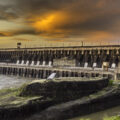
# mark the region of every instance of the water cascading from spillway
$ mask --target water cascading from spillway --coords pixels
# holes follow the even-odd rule
[[[51,67],[52,65],[52,61],[49,61],[49,62],[48,66]]]
[[[84,67],[85,68],[89,67],[88,66],[88,62],[85,62]]]
[[[112,63],[111,68],[114,69],[116,68],[116,64],[114,63]]]
[[[18,59],[16,63],[18,65],[20,62]]]
[[[37,61],[36,67],[37,66],[41,65],[40,64],[40,61]]]
[[[29,65],[29,61],[27,59],[26,64],[27,67]]]
[[[34,61],[32,61],[31,66],[34,66]]]
[[[96,68],[97,67],[97,63],[93,63],[93,67]]]
[[[24,60],[22,60],[21,65],[24,65]]]
[[[45,62],[46,63],[44,60],[42,66],[45,66]]]

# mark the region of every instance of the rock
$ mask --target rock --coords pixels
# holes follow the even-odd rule
[[[44,99],[44,97],[40,96],[32,96],[22,97],[18,96],[19,90],[21,89],[17,88],[14,88],[16,89],[10,88],[12,89],[8,89],[0,90],[0,120],[20,120],[22,119],[23,120],[23,118],[29,116],[34,113],[40,111],[41,111],[49,107],[50,106],[54,105],[54,102],[50,99],[48,98]],[[18,119],[19,117],[20,119]]]
[[[65,120],[78,116],[88,114],[94,112],[95,112],[118,105],[120,105],[120,87],[109,87],[99,92],[80,99],[75,100],[60,104],[53,106],[52,106],[41,112],[36,114],[29,118],[25,119],[26,120]]]
[[[96,92],[100,90],[108,85],[109,81],[107,78],[101,78],[89,79],[89,80],[85,78],[59,78],[61,79],[47,80],[38,80],[28,84],[20,88],[5,90],[1,90],[0,93],[0,119],[3,120],[23,120],[27,117],[37,112],[40,112],[40,116],[39,114],[38,117],[41,120],[56,120],[59,118],[63,119],[67,117],[66,116],[70,117],[69,114],[75,115],[81,112],[77,112],[77,110],[85,112],[83,110],[88,108],[92,101],[96,101],[92,95],[92,99],[91,101],[90,96],[83,99],[80,99],[80,97],[89,95]],[[32,119],[32,118],[29,120],[40,120],[38,119]],[[105,96],[101,96],[102,100]],[[99,98],[97,102],[99,103]],[[71,99],[72,100],[74,101],[72,103]],[[66,102],[66,101],[70,101],[71,102]],[[55,105],[58,104],[58,106]],[[76,99],[78,100],[73,100]],[[19,117],[20,119],[17,118]]]
[[[61,102],[73,100],[90,94],[102,89],[108,85],[109,80],[106,78],[96,78],[89,80],[91,79],[81,78],[76,78],[72,77],[74,78],[63,78],[51,80],[38,80],[31,83],[27,85],[23,88],[21,94],[20,92],[20,96],[36,96],[40,95],[42,96],[51,98],[58,102],[63,101]]]

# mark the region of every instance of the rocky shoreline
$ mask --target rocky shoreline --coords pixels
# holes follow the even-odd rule
[[[117,85],[109,85],[110,83],[108,79],[106,78],[97,78],[93,80],[84,80],[82,81],[78,79],[72,78],[73,79],[68,78],[67,79],[57,80],[48,81],[44,80],[35,81],[31,83],[29,83],[21,88],[17,89],[5,90],[0,91],[0,103],[0,119],[5,120],[40,120],[60,120],[69,119],[73,117],[82,115],[112,107],[116,105],[120,105],[120,86],[116,84]],[[72,95],[69,94],[71,93]]]

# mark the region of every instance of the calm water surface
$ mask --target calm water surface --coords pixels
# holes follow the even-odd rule
[[[30,82],[35,79],[32,78],[27,78],[21,77],[17,76],[19,77],[15,76],[8,76],[0,75],[0,89],[7,88],[18,87],[22,85],[27,82]]]

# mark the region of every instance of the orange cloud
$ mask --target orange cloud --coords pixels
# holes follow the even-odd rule
[[[42,17],[37,16],[33,21],[32,26],[38,31],[42,31],[51,33],[52,32],[60,32],[59,26],[60,27],[63,25],[61,24],[66,24],[69,17],[67,13],[63,12],[53,12],[55,13],[51,13],[46,15]]]

